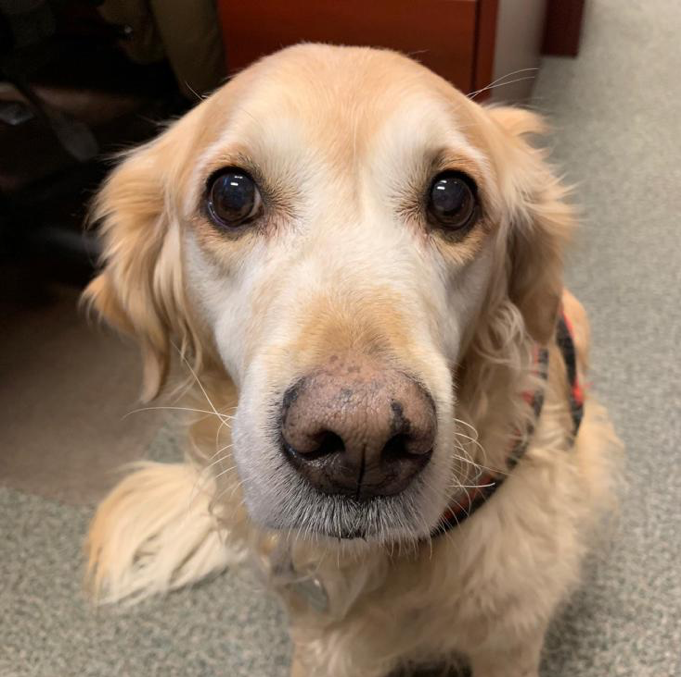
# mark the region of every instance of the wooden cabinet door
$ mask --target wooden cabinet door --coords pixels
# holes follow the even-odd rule
[[[236,72],[255,60],[282,47],[304,41],[376,46],[395,49],[410,55],[453,83],[465,93],[489,83],[494,45],[494,31],[497,0],[253,0],[246,2],[219,0],[228,72]],[[476,49],[484,43],[490,52],[489,57],[476,58]],[[488,34],[478,35],[478,26]]]

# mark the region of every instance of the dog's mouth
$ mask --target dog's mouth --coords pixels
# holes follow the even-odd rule
[[[303,538],[389,543],[427,537],[432,527],[431,521],[437,518],[437,512],[431,516],[432,496],[425,481],[418,476],[403,492],[390,495],[375,495],[359,498],[351,493],[324,493],[312,486],[285,462],[278,479],[278,490],[263,496],[260,490],[251,491],[245,485],[245,503],[251,517],[263,527],[277,531],[294,532]]]

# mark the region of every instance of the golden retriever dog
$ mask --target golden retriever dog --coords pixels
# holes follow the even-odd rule
[[[88,539],[92,587],[103,601],[133,600],[188,584],[240,562],[255,567],[281,596],[289,612],[294,676],[383,677],[391,672],[466,660],[475,677],[537,677],[545,631],[557,608],[579,581],[580,563],[610,500],[618,443],[604,410],[583,389],[590,332],[582,305],[563,288],[563,252],[575,224],[565,190],[529,137],[543,130],[537,115],[521,109],[481,106],[420,65],[392,51],[306,44],[281,51],[246,69],[148,144],[128,154],[100,191],[94,210],[103,238],[102,268],[84,296],[108,322],[139,341],[143,356],[144,400],[162,391],[172,357],[178,357],[193,387],[186,461],[180,464],[143,463],[121,482],[98,508]]]

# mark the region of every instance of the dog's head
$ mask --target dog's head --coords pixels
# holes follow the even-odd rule
[[[481,107],[417,63],[389,51],[309,45],[284,50],[244,71],[149,144],[131,153],[112,175],[97,200],[96,215],[103,223],[104,267],[86,294],[111,323],[139,338],[143,349],[145,397],[153,397],[162,385],[173,339],[181,343],[201,371],[218,364],[239,392],[233,428],[233,451],[250,516],[265,526],[347,538],[398,540],[428,535],[464,473],[456,450],[455,419],[461,415],[456,393],[479,391],[482,374],[465,365],[470,354],[503,364],[511,343],[518,356],[534,341],[547,342],[553,331],[562,287],[560,254],[571,221],[561,188],[525,137],[541,127],[535,115],[521,110]]]

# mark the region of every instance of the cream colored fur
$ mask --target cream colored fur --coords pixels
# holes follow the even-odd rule
[[[260,568],[288,605],[295,651],[293,674],[302,677],[383,677],[395,668],[467,658],[476,677],[537,677],[544,632],[557,607],[578,583],[581,561],[612,501],[620,447],[604,410],[589,395],[579,436],[572,442],[565,368],[553,337],[560,301],[574,324],[581,380],[587,370],[589,331],[584,309],[562,286],[562,253],[575,224],[564,189],[527,136],[544,131],[541,121],[528,111],[477,106],[420,66],[391,52],[310,45],[287,50],[250,68],[151,143],[130,155],[111,176],[95,204],[104,242],[103,270],[85,296],[110,322],[142,342],[146,399],[161,390],[176,341],[193,390],[189,406],[204,411],[189,428],[188,461],[177,465],[143,464],[128,476],[99,507],[89,535],[90,576],[95,594],[104,601],[134,600],[189,584],[246,560]],[[418,376],[432,394],[438,410],[438,439],[421,491],[409,493],[409,502],[378,515],[377,533],[366,540],[339,541],[314,532],[314,497],[298,483],[265,433],[272,424],[272,407],[288,384],[335,351],[367,351]],[[278,184],[281,207],[261,231],[234,238],[218,234],[196,207],[212,171],[254,157],[262,174]],[[438,167],[456,167],[475,177],[486,209],[481,223],[464,241],[453,243],[428,232],[419,216],[406,215],[396,198],[427,182]],[[484,469],[504,473],[509,446],[533,418],[522,393],[542,385],[533,371],[533,349],[539,342],[551,351],[546,402],[526,455],[487,504],[457,529],[432,540],[429,535],[443,511]],[[283,561],[298,575],[323,582],[330,607],[321,613],[282,572]],[[262,525],[275,518],[287,525],[275,530]],[[408,519],[405,505],[419,510]]]
[[[88,547],[91,555],[93,592],[103,602],[127,601],[136,603],[147,596],[179,588],[223,571],[227,566],[241,563],[246,553],[234,543],[226,543],[224,533],[217,527],[215,518],[209,509],[209,503],[214,496],[215,486],[211,477],[205,482],[192,464],[166,464],[145,462],[139,464],[111,493],[100,506],[90,529]]]

